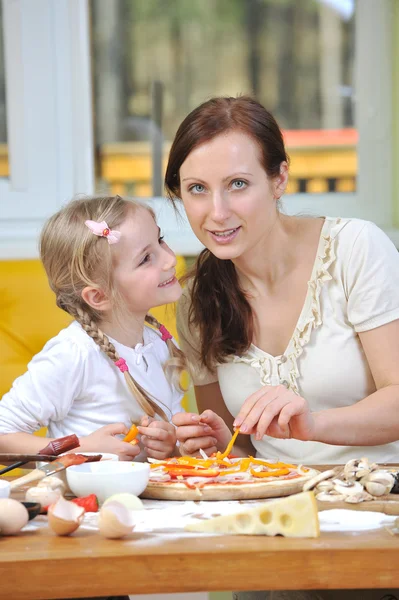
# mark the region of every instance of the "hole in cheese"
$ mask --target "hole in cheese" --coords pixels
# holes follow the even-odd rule
[[[241,530],[245,530],[249,528],[251,524],[252,520],[252,518],[247,514],[238,514],[236,518],[236,523],[237,527]]]
[[[271,522],[273,518],[272,512],[268,510],[264,510],[266,511],[262,511],[259,515],[259,518],[262,523],[266,525],[270,523],[272,523]]]
[[[280,517],[280,522],[283,528],[287,528],[291,527],[293,521],[291,516],[287,514],[282,514]]]

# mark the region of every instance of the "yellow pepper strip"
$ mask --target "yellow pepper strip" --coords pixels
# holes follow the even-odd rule
[[[139,432],[139,431],[136,425],[133,423],[128,433],[123,439],[124,442],[132,442],[137,436]]]
[[[178,458],[178,464],[185,465],[200,466],[208,468],[209,467],[215,464],[213,459],[206,460],[204,459],[198,459],[194,457],[184,456]]]
[[[257,478],[274,477],[275,477],[286,475],[290,473],[289,469],[278,469],[280,470],[258,472],[251,469],[250,471],[253,476]]]
[[[224,466],[230,468],[237,463],[233,463],[225,461],[224,460],[219,458],[220,459],[216,459],[216,464],[219,466]]]
[[[240,472],[242,470],[240,469],[227,469],[225,470],[221,470],[220,473],[221,476],[226,475],[235,474]]]
[[[250,458],[243,458],[240,462],[240,471],[244,471],[248,470],[249,466],[250,466],[251,460]]]
[[[250,458],[252,463],[254,464],[258,464],[270,468],[296,468],[296,465],[280,462],[274,463],[270,463],[260,459],[257,459],[251,456]]]
[[[237,437],[240,432],[240,428],[237,428],[234,433],[226,449],[222,454],[218,453],[217,454],[217,458],[219,459],[223,459],[227,457],[230,453],[233,447]]]

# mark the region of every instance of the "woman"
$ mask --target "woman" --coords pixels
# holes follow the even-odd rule
[[[252,98],[213,98],[190,113],[180,126],[171,149],[166,175],[166,188],[172,201],[181,198],[193,231],[204,246],[179,306],[178,323],[181,345],[189,361],[200,415],[180,414],[173,417],[183,453],[196,454],[201,447],[208,453],[224,449],[234,427],[241,427],[234,453],[243,455],[255,450],[259,456],[306,464],[341,463],[366,454],[375,462],[397,461],[399,444],[399,254],[384,233],[371,223],[355,219],[313,218],[283,215],[278,203],[287,186],[288,160],[281,132],[273,116]]]

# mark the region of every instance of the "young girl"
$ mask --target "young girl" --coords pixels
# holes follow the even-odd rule
[[[126,460],[143,459],[147,456],[160,459],[173,455],[176,447],[175,427],[169,422],[173,415],[182,410],[179,378],[184,365],[183,355],[164,326],[148,313],[151,308],[178,300],[182,292],[175,275],[176,257],[163,240],[151,209],[145,205],[116,196],[91,198],[73,201],[49,219],[42,232],[40,243],[41,258],[58,306],[71,315],[75,321],[46,344],[42,351],[32,359],[25,374],[17,379],[0,403],[0,451],[36,453],[44,444],[42,439],[31,434],[42,426],[47,427],[50,439],[74,433],[80,438],[80,451],[111,452]],[[134,446],[122,440],[132,423],[140,423],[140,446]]]

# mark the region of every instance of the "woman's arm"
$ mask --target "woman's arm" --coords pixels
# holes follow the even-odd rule
[[[380,327],[358,334],[376,385],[377,391],[352,406],[322,411],[314,413],[314,440],[337,445],[357,445],[374,446],[399,440],[399,319]]]
[[[259,440],[264,434],[280,438],[292,438],[308,441],[317,441],[335,445],[358,446],[373,446],[385,444],[399,439],[399,319],[380,327],[358,334],[376,385],[377,391],[351,406],[314,412],[312,413],[306,400],[281,386],[265,386],[247,398],[234,422],[244,433],[254,433]]]

